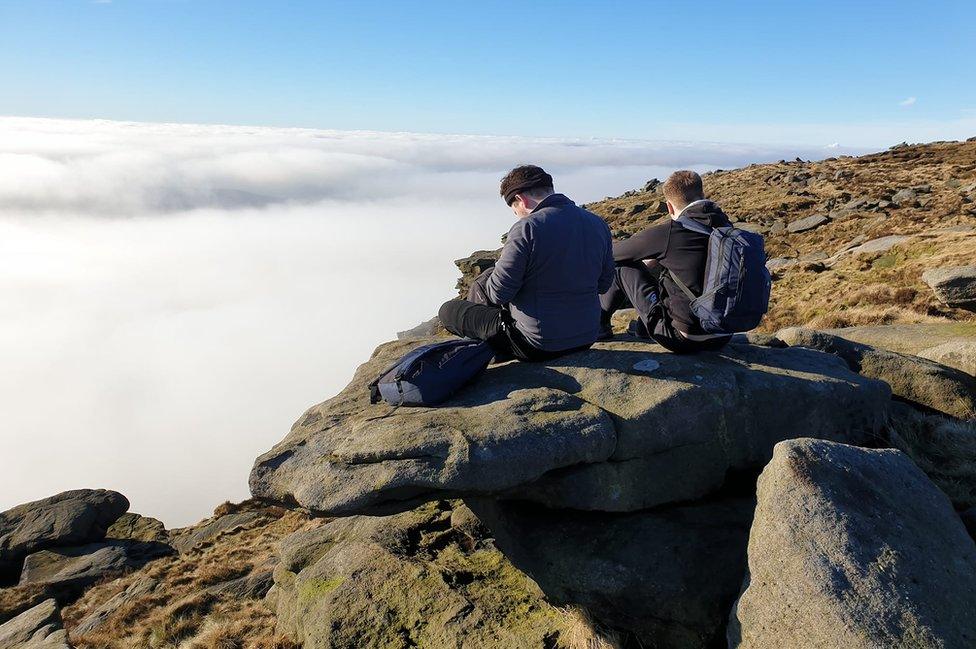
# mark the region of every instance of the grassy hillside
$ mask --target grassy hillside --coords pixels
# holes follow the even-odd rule
[[[974,263],[976,249],[976,141],[897,146],[885,152],[858,157],[832,158],[817,162],[785,161],[705,174],[704,181],[707,196],[720,204],[734,221],[765,235],[769,258],[777,260],[772,307],[762,329],[769,330],[800,324],[822,327],[937,321],[941,319],[974,320],[976,315],[943,307],[920,276],[928,268]],[[616,238],[624,238],[666,217],[660,185],[650,182],[642,189],[586,206],[607,220]],[[869,250],[885,243],[869,246],[866,252],[855,247],[893,234],[910,237],[885,250]],[[813,229],[791,233],[790,226],[815,215],[828,220]]]

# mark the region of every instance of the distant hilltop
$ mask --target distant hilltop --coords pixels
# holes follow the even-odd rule
[[[924,322],[946,317],[972,319],[974,314],[947,309],[921,277],[925,269],[972,264],[976,255],[976,137],[966,141],[896,146],[884,152],[857,157],[829,158],[819,162],[785,161],[705,174],[705,192],[744,228],[764,234],[774,276],[773,304],[763,327],[769,332],[791,324],[833,328],[858,325]],[[617,237],[624,238],[666,215],[660,185],[651,181],[642,189],[586,206],[606,219]]]

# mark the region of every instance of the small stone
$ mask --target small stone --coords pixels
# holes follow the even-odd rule
[[[633,216],[643,212],[648,208],[648,205],[643,203],[635,203],[630,209],[628,213],[629,216]]]
[[[734,224],[736,228],[759,234],[764,234],[770,230],[770,227],[759,223],[754,223],[742,221]]]
[[[900,235],[892,235],[868,241],[852,249],[853,254],[871,253],[884,252],[897,245],[910,239],[910,236]]]
[[[843,221],[858,216],[858,212],[856,210],[852,210],[845,208],[840,208],[835,210],[831,210],[828,214],[829,218],[834,221]]]
[[[823,250],[809,253],[799,256],[799,260],[802,262],[823,261],[829,258],[829,255]]]
[[[652,359],[645,359],[634,364],[633,369],[640,372],[644,372],[648,373],[652,372],[656,370],[660,367],[660,363]]]
[[[766,261],[766,270],[771,272],[792,266],[794,266],[800,263],[797,259],[789,257],[775,257]]]
[[[766,268],[771,272],[791,267],[799,263],[797,259],[793,258],[773,258],[766,261]]]
[[[917,203],[917,194],[915,190],[908,188],[910,189],[903,189],[895,193],[891,198],[891,202],[898,207],[913,206]]]
[[[808,231],[816,228],[830,221],[829,217],[822,215],[814,215],[791,222],[787,227],[787,230],[791,233],[798,233]]]

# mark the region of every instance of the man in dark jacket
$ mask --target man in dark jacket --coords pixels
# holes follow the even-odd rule
[[[486,303],[457,299],[444,303],[438,315],[446,329],[454,334],[488,341],[501,358],[513,357],[522,360],[545,360],[588,347],[600,336],[600,295],[610,287],[614,277],[611,234],[605,222],[597,216],[579,207],[565,195],[554,193],[552,177],[538,166],[527,165],[515,168],[502,179],[500,194],[519,219],[510,230],[498,261],[489,274],[479,279]]]
[[[709,236],[684,227],[677,221],[678,217],[689,218],[709,227],[729,226],[729,219],[717,204],[704,198],[701,176],[693,171],[677,171],[664,182],[663,190],[670,216],[668,222],[652,226],[613,246],[613,256],[617,265],[612,288],[601,296],[603,336],[612,335],[611,316],[618,309],[633,305],[641,318],[631,323],[630,333],[640,337],[649,337],[673,352],[682,353],[719,349],[729,341],[732,336],[721,334],[709,334],[702,330],[698,318],[691,312],[689,299],[670,277],[672,273],[696,295],[702,293],[708,249]]]

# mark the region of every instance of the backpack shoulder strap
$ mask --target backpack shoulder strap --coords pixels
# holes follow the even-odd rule
[[[667,271],[670,278],[688,298],[691,302],[692,301],[696,300],[698,296],[695,295],[686,284],[681,281],[673,272]]]
[[[689,217],[682,216],[674,220],[685,228],[706,235],[710,235],[712,231],[710,227],[702,224]]]
[[[687,229],[691,230],[698,233],[710,236],[712,233],[712,228],[704,225],[688,217],[682,216],[674,220]],[[690,290],[688,286],[684,283],[672,272],[668,270],[668,274],[670,278],[688,298],[689,300],[694,301],[698,297]]]

